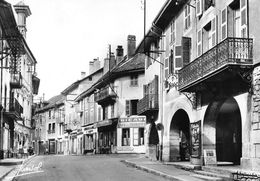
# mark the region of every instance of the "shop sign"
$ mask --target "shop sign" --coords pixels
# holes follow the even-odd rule
[[[204,160],[205,166],[212,165],[217,165],[216,155],[216,151],[213,149],[207,149],[205,150],[204,151]]]
[[[191,142],[192,152],[191,157],[196,158],[200,158],[201,154],[201,121],[198,121],[190,124],[191,134]]]
[[[146,123],[142,122],[121,122],[119,123],[118,124],[118,128],[134,128],[145,127]]]
[[[86,130],[85,129],[84,134],[94,134],[92,133],[97,132],[93,129],[88,129],[90,130]]]
[[[118,128],[128,128],[130,127],[134,128],[139,127],[145,127],[146,123],[146,117],[144,116],[139,116],[137,117],[133,117],[121,118],[119,119]]]
[[[105,121],[101,121],[97,123],[97,127],[107,126],[112,124],[112,120],[103,120]]]

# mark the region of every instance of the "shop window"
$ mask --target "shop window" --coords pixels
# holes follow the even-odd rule
[[[130,129],[128,128],[123,128],[122,131],[122,146],[130,146]]]
[[[144,128],[133,128],[133,145],[136,146],[144,145]]]
[[[138,86],[138,75],[133,75],[132,77],[131,75],[130,82],[130,86]]]

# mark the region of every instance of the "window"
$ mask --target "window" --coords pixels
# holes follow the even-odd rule
[[[171,48],[169,59],[169,74],[173,74],[174,72],[174,68],[173,55],[173,51]]]
[[[168,78],[169,72],[169,60],[167,57],[164,62],[165,76],[166,80]]]
[[[181,55],[182,53],[182,46],[175,46],[175,68],[182,68],[183,64]]]
[[[49,123],[48,128],[49,132],[51,129],[51,123]]]
[[[200,56],[202,53],[202,31],[201,28],[198,32],[197,39],[197,56]]]
[[[52,130],[54,134],[55,132],[55,123],[52,123]]]
[[[126,100],[126,109],[125,107],[126,111],[126,116],[137,115],[137,106],[138,100]]]
[[[138,86],[138,75],[133,75],[135,76],[131,76],[130,85],[131,86]]]
[[[173,20],[170,27],[171,32],[170,35],[170,42],[173,43],[175,42],[175,20]]]
[[[123,128],[122,131],[122,146],[130,146],[130,129],[128,128]]]
[[[49,118],[51,118],[51,110],[49,110]]]
[[[246,36],[247,38],[247,0],[241,0],[240,4],[241,24],[241,37],[245,38]]]
[[[115,117],[114,116],[114,105],[115,104],[111,105],[111,118]]]
[[[191,24],[191,17],[190,6],[186,5],[188,6],[185,6],[184,22],[185,28],[184,26],[185,30],[189,29],[189,28]]]
[[[133,128],[133,145],[136,146],[144,145],[144,128]]]
[[[106,106],[107,107],[103,107],[103,120],[109,119],[108,118],[108,107]]]
[[[101,107],[99,107],[98,110],[98,121],[101,121]]]
[[[202,15],[202,0],[197,0],[196,3],[196,15],[197,17],[201,15]]]
[[[204,6],[205,12],[210,6],[214,6],[215,2],[214,1],[216,0],[204,0]]]

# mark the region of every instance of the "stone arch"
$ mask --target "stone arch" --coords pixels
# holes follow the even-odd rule
[[[170,148],[170,161],[180,161],[189,160],[190,152],[190,122],[189,117],[186,111],[182,109],[178,109],[175,113],[172,118],[170,126],[169,138]]]
[[[203,126],[203,150],[210,149],[216,150],[217,162],[229,162],[232,164],[240,164],[240,159],[242,155],[242,130],[241,125],[242,125],[240,109],[238,104],[236,100],[232,97],[226,98],[221,100],[212,102],[208,107],[205,114]]]

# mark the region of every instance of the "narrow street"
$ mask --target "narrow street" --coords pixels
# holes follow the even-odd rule
[[[128,166],[121,162],[120,160],[133,159],[137,156],[133,155],[102,155],[80,156],[74,156],[52,155],[46,156],[38,156],[34,158],[30,161],[28,165],[25,165],[26,168],[30,168],[38,166],[42,161],[42,166],[40,170],[44,172],[37,173],[33,173],[17,177],[16,180],[23,181],[21,180],[36,181],[53,181],[57,180],[68,181],[86,180],[97,181],[122,181],[120,180],[129,181],[135,180],[150,181],[157,181],[168,180],[161,177],[142,171],[136,169]]]

